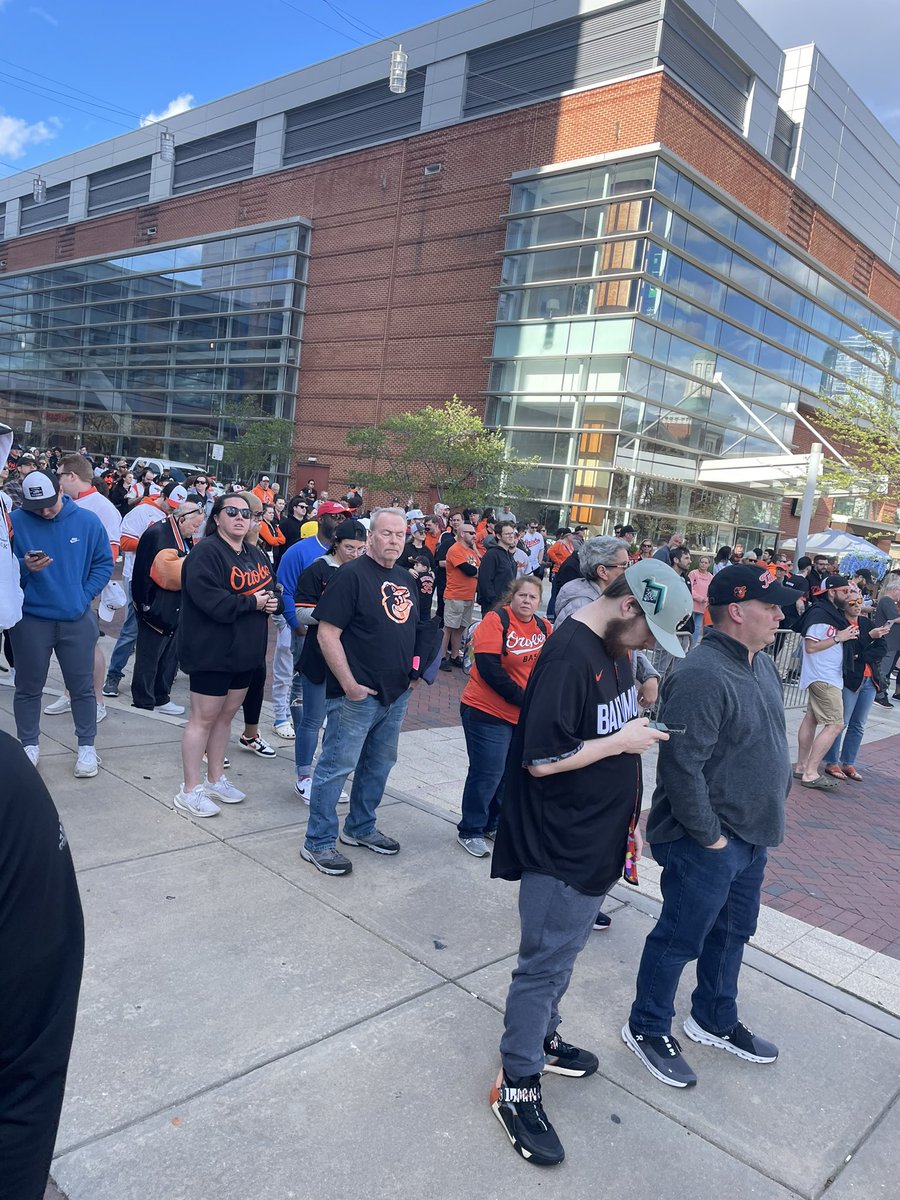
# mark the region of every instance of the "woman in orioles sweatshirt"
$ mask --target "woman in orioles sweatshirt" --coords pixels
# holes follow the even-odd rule
[[[176,807],[199,817],[216,816],[220,810],[214,800],[237,804],[246,797],[225,778],[223,760],[233,718],[243,702],[252,674],[266,655],[268,617],[283,610],[283,602],[277,592],[271,566],[260,549],[243,541],[250,525],[251,513],[244,496],[226,494],[216,499],[205,528],[204,537],[184,561],[182,576],[182,605],[178,636],[178,654],[181,667],[190,677],[191,715],[181,743],[185,779],[174,801]],[[205,780],[200,778],[203,751],[207,751],[208,769]]]

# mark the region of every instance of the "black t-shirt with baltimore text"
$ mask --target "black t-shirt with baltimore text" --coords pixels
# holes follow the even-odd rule
[[[418,616],[418,599],[409,573],[398,566],[386,569],[366,554],[340,568],[329,583],[313,614],[318,621],[334,625],[342,629],[341,641],[351,670],[357,682],[376,691],[378,701],[386,707],[409,688],[415,650]],[[340,697],[344,692],[329,669],[327,677],[326,692],[329,697]]]
[[[491,876],[516,880],[526,872],[546,873],[586,894],[601,896],[623,873],[629,824],[641,791],[641,758],[635,754],[617,754],[575,771],[558,773],[538,778],[529,774],[526,766],[575,754],[585,742],[614,733],[639,714],[636,690],[629,658],[611,659],[601,638],[581,622],[575,619],[565,622],[546,644],[531,675],[509,754],[504,798],[491,866]]]

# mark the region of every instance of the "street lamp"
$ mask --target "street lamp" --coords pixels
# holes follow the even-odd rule
[[[391,53],[389,75],[389,89],[392,93],[399,94],[406,93],[407,87],[408,55],[402,50],[402,44]]]
[[[160,161],[167,163],[174,162],[175,158],[175,136],[165,128],[160,131],[159,144],[159,155]]]
[[[45,204],[47,196],[47,186],[45,180],[39,175],[34,177],[32,194],[35,204]]]

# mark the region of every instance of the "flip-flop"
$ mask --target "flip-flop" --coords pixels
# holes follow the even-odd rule
[[[842,768],[836,764],[830,764],[825,767],[824,774],[832,778],[842,781],[847,778]]]
[[[837,785],[824,776],[819,776],[816,780],[810,781],[801,780],[801,786],[811,789],[818,790],[826,790],[830,791],[836,789]]]
[[[842,770],[846,778],[855,781],[862,781],[863,776],[851,765],[842,765]]]

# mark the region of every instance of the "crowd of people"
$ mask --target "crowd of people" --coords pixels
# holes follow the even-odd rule
[[[671,1030],[683,967],[695,960],[698,982],[683,1027],[688,1038],[758,1064],[774,1063],[779,1049],[743,1023],[736,1002],[743,947],[755,930],[767,850],[783,840],[785,800],[792,783],[819,791],[864,779],[856,764],[872,703],[891,708],[890,678],[900,656],[900,571],[877,583],[866,568],[845,577],[834,559],[735,546],[693,557],[680,530],[654,543],[626,524],[607,536],[561,527],[552,539],[538,521],[490,508],[396,505],[369,509],[358,485],[335,501],[311,481],[285,502],[267,474],[252,487],[218,487],[206,472],[180,480],[56,450],[43,458],[13,453],[11,431],[0,429],[0,458],[11,472],[1,493],[8,514],[0,556],[0,608],[18,739],[32,767],[39,765],[42,693],[55,651],[67,692],[42,710],[51,717],[70,712],[77,732],[76,779],[97,775],[96,733],[133,657],[131,705],[176,719],[186,712],[170,695],[179,669],[189,677],[190,704],[181,744],[183,779],[173,806],[195,818],[211,818],[248,798],[227,776],[233,722],[243,712],[236,748],[270,760],[279,757],[260,729],[271,640],[273,734],[294,745],[294,797],[310,807],[300,857],[327,877],[352,873],[350,849],[396,856],[401,844],[377,820],[412,691],[456,670],[461,673],[460,717],[469,761],[456,840],[469,856],[490,860],[491,875],[519,882],[520,945],[506,1004],[492,1108],[518,1154],[540,1166],[561,1162],[565,1151],[542,1105],[541,1075],[587,1076],[598,1068],[597,1056],[559,1037],[559,1006],[590,931],[610,927],[600,903],[617,879],[635,883],[641,853],[642,755],[655,746],[659,764],[645,835],[661,871],[662,913],[646,940],[622,1040],[657,1081],[678,1088],[698,1082]],[[795,756],[788,751],[782,688],[794,679],[809,693]],[[121,606],[127,613],[108,662],[99,647],[99,623]]]

